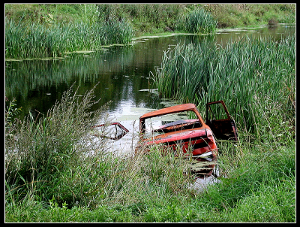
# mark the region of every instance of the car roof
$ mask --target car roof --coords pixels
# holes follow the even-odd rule
[[[161,109],[150,112],[145,114],[140,117],[140,119],[144,119],[154,117],[163,115],[168,114],[180,112],[185,111],[192,110],[196,110],[196,108],[195,104],[189,103],[185,104],[183,104],[174,106]]]

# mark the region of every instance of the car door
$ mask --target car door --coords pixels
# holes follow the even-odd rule
[[[233,140],[237,141],[238,137],[236,125],[233,119],[230,115],[225,104],[221,99],[220,101],[210,102],[206,104],[206,123],[211,129],[215,135],[216,139],[227,140]]]

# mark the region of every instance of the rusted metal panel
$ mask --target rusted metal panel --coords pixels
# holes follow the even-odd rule
[[[204,175],[208,176],[211,175],[217,159],[218,150],[213,133],[208,125],[203,120],[199,112],[194,104],[189,103],[165,108],[148,113],[140,117],[140,133],[141,137],[139,146],[144,148],[144,152],[148,151],[147,147],[155,144],[159,144],[170,148],[174,151],[174,155],[181,148],[183,158],[193,159],[190,165],[190,171],[199,175]],[[161,126],[157,129],[153,129],[152,132],[160,132],[161,134],[147,138],[146,139],[144,134],[146,129],[145,122],[146,119],[169,114],[184,112],[187,111],[193,111],[197,117],[197,119],[182,119],[165,124]],[[141,148],[136,151],[140,152]]]
[[[207,103],[206,108],[206,123],[203,119],[195,105],[191,103],[178,105],[157,110],[142,115],[139,120],[140,137],[136,152],[142,152],[146,153],[150,150],[150,146],[157,145],[163,146],[163,152],[173,151],[175,156],[180,152],[180,157],[185,158],[190,160],[189,171],[197,174],[201,176],[210,176],[216,164],[218,153],[218,149],[215,138],[238,140],[237,131],[234,120],[230,115],[223,100],[219,101]],[[149,119],[157,117],[160,119],[165,115],[174,114],[182,117],[182,112],[190,112],[191,111],[194,119],[175,119],[164,121],[160,120],[162,125],[157,128],[151,128],[150,133],[151,136],[146,137],[146,119]],[[123,125],[118,122],[114,122],[109,124],[96,125],[92,127],[115,126],[115,131],[109,135],[107,134],[94,135],[96,136],[107,137],[114,140],[122,138],[125,134],[129,132]],[[189,115],[183,115],[188,118]]]
[[[167,114],[175,113],[185,111],[192,110],[196,109],[196,106],[194,104],[190,103],[186,104],[183,104],[174,106],[161,109],[150,112],[145,114],[140,117],[140,119],[146,119],[148,118],[155,117]]]
[[[145,130],[145,120],[149,118],[156,117],[168,114],[170,114],[187,111],[193,111],[196,115],[197,116],[199,121],[202,124],[200,125],[205,125],[205,123],[197,109],[195,105],[191,103],[187,103],[189,104],[183,104],[165,108],[158,110],[153,111],[145,114],[140,117],[139,128],[140,126],[140,132],[144,132]]]

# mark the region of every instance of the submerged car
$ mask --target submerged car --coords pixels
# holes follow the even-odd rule
[[[178,150],[182,151],[180,155],[184,158],[191,160],[189,167],[189,171],[198,175],[207,176],[211,175],[216,164],[218,149],[215,138],[220,139],[227,139],[238,140],[237,131],[234,121],[230,115],[223,101],[218,101],[216,102],[211,102],[206,104],[206,123],[204,121],[195,105],[191,103],[178,105],[157,110],[142,115],[139,120],[140,137],[140,142],[136,152],[142,151],[145,152],[149,151],[150,147],[156,144],[164,146],[166,151],[169,148],[178,155]]]

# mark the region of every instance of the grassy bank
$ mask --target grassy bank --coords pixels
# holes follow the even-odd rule
[[[185,102],[195,102],[203,114],[205,102],[221,99],[225,101],[238,126],[240,141],[236,143],[219,142],[219,153],[218,165],[220,172],[219,182],[208,186],[203,192],[189,186],[195,182],[193,176],[182,174],[188,164],[170,154],[162,157],[159,149],[155,148],[147,155],[137,155],[133,157],[120,157],[106,153],[106,140],[93,140],[90,126],[100,119],[106,118],[101,113],[101,109],[95,112],[90,111],[97,102],[94,98],[94,89],[81,96],[74,88],[67,91],[45,115],[35,119],[30,115],[23,120],[10,121],[19,110],[14,104],[7,100],[5,116],[5,222],[292,222],[296,221],[295,200],[295,37],[289,37],[280,41],[265,39],[246,39],[223,46],[210,43],[179,45],[172,51],[166,52],[160,70],[156,72],[156,81],[163,96],[175,98]],[[38,17],[51,10],[54,23],[36,22],[25,25],[24,30],[35,27],[34,34],[45,32],[48,28],[65,29],[61,25],[75,29],[89,30],[89,20],[78,23],[83,14],[76,15],[69,5],[66,9],[63,5],[50,5],[37,12]],[[59,18],[58,13],[62,8],[75,17]],[[74,42],[75,49],[88,44],[79,37]],[[138,10],[145,6],[125,6]],[[12,16],[10,23],[19,26]],[[24,20],[31,11],[29,10],[24,15]],[[84,5],[76,5],[80,9],[84,9]],[[27,8],[33,10],[35,6],[31,5]],[[123,12],[121,5],[119,11]]]
[[[274,19],[279,23],[295,23],[295,4],[5,4],[5,15],[7,18],[17,22],[21,21],[25,23],[49,23],[47,24],[59,23],[82,22],[92,24],[100,18],[104,20],[111,18],[119,20],[125,19],[131,22],[135,33],[160,33],[169,29],[176,30],[179,18],[197,9],[203,9],[207,12],[211,13],[217,22],[217,28],[232,27],[267,24],[269,20]]]
[[[241,142],[242,146],[229,152],[222,145],[221,150],[220,164],[232,174],[237,174],[237,182],[234,176],[222,180],[222,185],[226,182],[231,182],[231,192],[225,193],[226,189],[216,186],[220,191],[216,192],[220,197],[223,208],[227,211],[225,217],[218,212],[214,220],[241,221],[245,220],[264,221],[270,218],[265,211],[264,200],[268,197],[263,190],[273,191],[279,198],[282,192],[278,183],[285,174],[281,173],[276,177],[260,183],[255,183],[262,170],[270,177],[279,170],[272,169],[264,170],[267,165],[273,162],[271,156],[279,162],[283,161],[281,149],[291,151],[290,155],[295,156],[295,106],[295,37],[288,37],[280,41],[275,41],[271,39],[256,39],[246,38],[223,46],[210,43],[179,45],[173,50],[165,53],[161,67],[156,73],[156,80],[159,92],[164,96],[178,99],[184,102],[196,102],[201,112],[205,112],[205,103],[209,101],[226,100],[226,104],[237,123],[242,140],[246,140],[250,143]],[[238,197],[240,192],[245,190],[244,185],[250,186],[254,190],[259,189],[251,195]],[[285,190],[290,191],[295,189],[295,180],[290,177],[289,184]],[[224,201],[235,203],[233,210],[228,208]],[[295,194],[287,196],[294,201]],[[237,197],[232,198],[230,194],[235,192]],[[239,181],[244,174],[248,175],[243,180]],[[269,200],[277,200],[270,194]],[[278,220],[273,214],[271,219]],[[291,202],[289,208],[295,207]],[[270,186],[268,182],[275,182]],[[293,157],[290,164],[295,161]],[[275,209],[267,212],[272,213]]]
[[[184,175],[183,171],[186,167],[187,163],[181,159],[176,158],[171,154],[161,157],[161,151],[156,147],[147,155],[136,155],[132,157],[120,157],[105,153],[106,140],[93,140],[90,134],[90,127],[101,115],[101,110],[91,113],[90,108],[94,103],[92,90],[79,98],[75,92],[69,89],[47,114],[36,122],[30,118],[9,123],[8,117],[16,111],[14,105],[6,114],[6,122],[5,147],[5,222],[12,222],[295,222],[295,145],[293,136],[279,137],[277,141],[261,142],[257,140],[249,142],[247,133],[240,131],[240,140],[238,144],[226,143],[219,143],[220,153],[218,163],[220,172],[219,183],[208,185],[207,190],[201,191],[190,186],[195,182],[192,175]]]
[[[258,25],[263,25],[267,24],[271,21],[274,21],[276,23],[295,23],[296,8],[294,4],[207,4],[202,6],[206,11],[211,13],[218,22],[218,28],[233,27],[238,27]]]
[[[291,23],[295,22],[295,4],[210,4],[206,5],[200,4],[5,4],[5,58],[53,57],[63,56],[65,52],[83,50],[92,50],[99,49],[103,45],[116,43],[125,44],[130,42],[133,36],[139,36],[143,34],[169,32],[213,33],[216,28],[231,27],[266,24],[271,20],[275,23],[286,22]]]
[[[81,50],[95,50],[100,49],[102,45],[116,44],[126,44],[130,42],[133,36],[133,32],[131,26],[125,21],[117,21],[97,22],[91,25],[82,22],[74,23],[70,23],[66,25],[62,24],[55,24],[48,26],[33,23],[29,25],[18,24],[12,21],[6,21],[5,26],[5,58],[28,58],[51,57],[57,57],[64,56],[65,52],[69,52]]]
[[[104,172],[99,170],[89,171],[97,180],[90,177],[81,170],[74,171],[74,166],[72,170],[79,184],[79,179],[84,180],[90,179],[90,186],[81,197],[73,197],[75,201],[86,199],[90,201],[85,206],[81,201],[76,205],[69,207],[67,203],[57,204],[58,192],[50,201],[46,202],[37,201],[32,197],[25,198],[22,202],[14,204],[10,202],[6,202],[6,221],[39,222],[165,222],[295,222],[295,170],[294,147],[273,147],[273,151],[265,152],[271,147],[258,146],[252,149],[243,143],[233,159],[229,161],[228,157],[235,151],[228,149],[226,155],[220,157],[222,167],[231,167],[231,170],[227,169],[228,178],[223,178],[221,183],[210,186],[207,191],[200,193],[185,187],[188,180],[182,176],[180,163],[176,162],[171,156],[162,159],[158,153],[152,153],[151,157],[143,157],[139,159],[120,161],[106,160],[102,165],[98,164]],[[72,194],[71,190],[77,193],[77,188],[72,187],[66,191]],[[94,176],[94,171],[99,171],[99,176]],[[64,185],[73,183],[74,179],[69,183],[65,181]],[[86,168],[89,164],[85,164],[82,168]],[[71,176],[64,181],[71,180]],[[115,178],[104,179],[111,176]]]
[[[159,12],[165,12],[166,8],[170,10],[165,16],[171,15],[175,12],[178,17],[178,12],[179,6],[163,5],[142,5],[143,7],[132,5],[67,5],[63,7],[60,5],[55,5],[55,11],[52,5],[14,5],[6,4],[6,9],[5,32],[5,58],[27,58],[50,57],[57,57],[64,56],[65,52],[100,49],[102,45],[115,44],[128,44],[132,39],[134,32],[134,22],[145,24],[144,22],[148,21],[152,27],[160,27]],[[202,9],[196,9],[191,12],[186,13],[184,17],[180,18],[180,29],[195,33],[212,32],[215,30],[216,24],[214,20],[210,15]],[[58,19],[59,14],[67,11],[66,9],[81,12],[82,18],[77,18],[72,21],[65,23],[63,19]],[[132,18],[138,18],[138,21],[133,22]],[[176,16],[172,19],[179,21]],[[36,12],[36,17],[31,11]],[[53,13],[58,14],[54,17]],[[82,13],[83,9],[86,13]],[[136,34],[139,31],[135,30]]]

